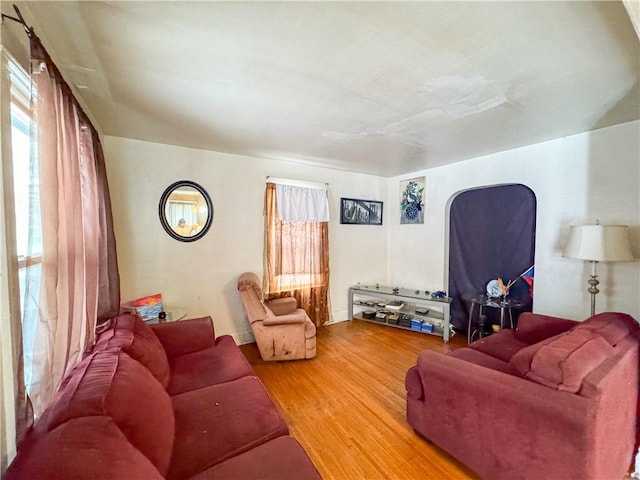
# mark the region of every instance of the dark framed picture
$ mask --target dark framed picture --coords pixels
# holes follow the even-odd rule
[[[383,202],[379,201],[367,200],[348,198],[341,198],[340,220],[341,224],[376,225],[382,225],[383,213]]]

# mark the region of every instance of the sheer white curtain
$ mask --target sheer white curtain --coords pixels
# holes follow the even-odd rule
[[[329,211],[327,191],[326,188],[312,188],[293,185],[280,184],[276,184],[276,194],[279,219],[282,221],[293,222],[329,222]]]
[[[11,137],[11,81],[8,67],[10,59],[4,47],[0,46],[0,216],[0,472],[4,470],[16,454],[16,444],[22,438],[29,423],[30,417],[22,375],[23,371],[20,312],[20,292],[18,274],[18,260],[16,246],[15,218]]]

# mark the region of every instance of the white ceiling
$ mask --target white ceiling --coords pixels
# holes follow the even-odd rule
[[[73,84],[103,134],[258,157],[297,161],[386,176],[398,175],[599,128],[640,118],[639,82],[640,43],[622,2],[225,2],[145,1],[141,2],[31,1],[17,2],[27,22],[33,25],[68,82]]]

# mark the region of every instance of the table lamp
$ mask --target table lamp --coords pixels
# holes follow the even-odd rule
[[[563,257],[574,258],[589,261],[592,265],[591,277],[588,281],[589,286],[588,291],[591,295],[591,316],[595,315],[595,295],[600,292],[597,287],[598,283],[596,272],[596,266],[598,262],[628,261],[633,259],[628,236],[628,225],[601,225],[597,221],[595,225],[588,225],[570,226],[569,239],[563,253]]]

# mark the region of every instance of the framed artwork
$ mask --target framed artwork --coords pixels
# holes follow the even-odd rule
[[[400,205],[401,209],[400,214],[400,224],[424,224],[424,218],[425,207],[424,198],[424,193],[426,180],[424,176],[412,179],[400,181],[400,188],[401,194]]]
[[[379,201],[355,199],[351,198],[341,198],[340,221],[341,224],[376,225],[382,225],[383,213],[383,202]]]
[[[151,295],[134,300],[134,305],[139,316],[145,321],[150,320],[157,319],[161,311],[163,311],[163,305],[162,296],[160,293]]]

